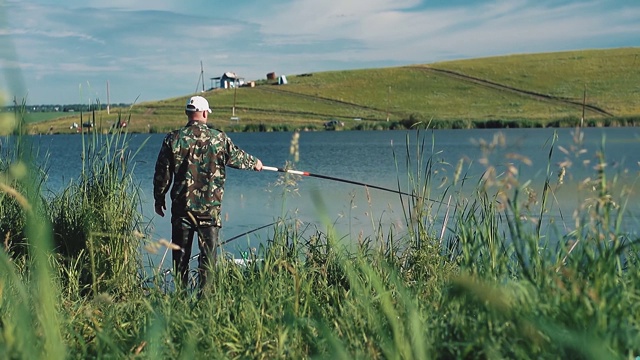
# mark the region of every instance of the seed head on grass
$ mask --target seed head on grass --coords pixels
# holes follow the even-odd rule
[[[280,174],[272,186],[276,188],[281,187],[285,194],[292,194],[299,195],[299,191],[298,184],[301,178],[301,176],[285,172]],[[296,169],[290,161],[286,161],[284,168],[286,170]]]
[[[280,175],[276,181],[273,185],[275,187],[282,187],[285,193],[290,193],[299,195],[298,188],[298,183],[301,178],[301,176],[288,173],[289,172],[285,172],[280,174]],[[295,169],[295,165],[299,160],[299,139],[300,135],[299,132],[294,132],[290,145],[289,151],[290,159],[292,160],[287,160],[284,167],[285,170],[291,170]]]
[[[293,162],[297,163],[299,160],[299,139],[300,135],[297,131],[293,134],[290,146],[290,154],[293,158]]]
[[[560,185],[564,184],[564,180],[566,173],[566,168],[565,166],[561,166],[559,171],[558,174],[558,185]]]
[[[537,204],[538,203],[538,199],[537,192],[531,187],[527,187],[525,190],[527,194],[527,199],[524,205],[524,206],[527,210],[531,210],[532,206]]]
[[[18,124],[16,119],[14,115],[9,113],[4,113],[6,114],[0,114],[0,136],[6,136],[12,134],[16,128]]]
[[[159,244],[164,247],[168,248],[171,250],[181,250],[181,247],[176,244],[169,241],[165,239],[161,239],[160,241],[159,239]]]
[[[27,166],[22,162],[20,161],[10,165],[8,171],[4,173],[0,173],[0,192],[3,192],[15,199],[22,208],[27,211],[31,211],[31,205],[25,196],[19,191],[14,187],[10,184],[25,178],[27,175]]]
[[[162,248],[166,248],[172,250],[181,250],[181,247],[165,239],[161,239],[156,242],[152,242],[146,245],[145,248],[146,251],[153,254],[157,254],[160,249]]]
[[[453,180],[453,184],[455,185],[459,182],[462,171],[463,166],[465,161],[464,158],[459,159],[459,160],[455,169]]]

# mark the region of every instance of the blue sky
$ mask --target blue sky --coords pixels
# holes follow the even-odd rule
[[[4,90],[4,104],[16,94],[19,99],[26,96],[28,104],[58,104],[107,102],[106,82],[110,82],[110,103],[128,103],[162,99],[192,94],[199,88],[200,64],[202,60],[206,89],[212,84],[209,79],[230,70],[249,80],[263,79],[270,72],[287,75],[312,72],[395,66],[498,55],[560,51],[565,50],[640,46],[640,0],[494,0],[490,1],[450,0],[246,0],[221,1],[117,0],[104,1],[84,0],[0,0],[0,89]]]

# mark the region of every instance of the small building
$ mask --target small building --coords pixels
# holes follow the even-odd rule
[[[271,72],[267,74],[267,80],[276,80],[277,76],[275,72]]]
[[[243,79],[239,77],[233,72],[226,72],[219,77],[210,78],[212,83],[211,87],[212,89],[216,88],[220,88],[227,89],[235,87],[236,85],[241,86],[243,85]]]

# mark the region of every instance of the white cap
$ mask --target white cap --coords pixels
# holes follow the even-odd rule
[[[197,112],[202,111],[207,111],[211,114],[211,109],[209,108],[209,104],[208,102],[204,97],[200,96],[193,96],[187,101],[186,106],[186,110],[189,111]]]

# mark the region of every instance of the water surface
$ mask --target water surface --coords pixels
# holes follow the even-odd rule
[[[581,144],[575,141],[575,129],[531,129],[402,131],[302,132],[299,139],[299,160],[294,167],[300,170],[410,192],[412,182],[406,174],[417,174],[418,168],[423,175],[429,161],[433,172],[430,199],[439,200],[460,191],[466,196],[470,195],[488,167],[493,165],[500,174],[506,170],[509,163],[515,164],[521,184],[530,181],[530,188],[541,194],[545,179],[549,179],[556,190],[552,208],[545,216],[556,218],[564,211],[562,227],[569,228],[573,225],[570,219],[573,210],[583,204],[587,193],[578,186],[589,178],[596,178],[597,153],[603,149],[606,157],[606,173],[610,179],[616,178],[620,186],[614,190],[619,192],[624,185],[635,190],[625,198],[629,201],[625,222],[628,227],[638,229],[639,207],[637,188],[640,155],[640,128],[586,128]],[[222,240],[270,223],[281,217],[294,217],[324,232],[328,222],[336,225],[339,236],[349,239],[372,234],[380,223],[400,236],[405,230],[405,215],[401,195],[318,178],[304,177],[297,183],[297,191],[283,196],[283,187],[276,185],[282,173],[245,171],[229,169],[222,210],[223,218]],[[127,146],[137,154],[134,159],[134,175],[143,192],[142,213],[150,226],[152,239],[170,238],[170,219],[157,217],[153,211],[152,186],[153,169],[164,134],[132,134]],[[48,188],[56,191],[78,177],[81,171],[82,135],[39,135],[30,138],[40,148],[41,160],[47,154]],[[266,133],[233,133],[229,135],[237,145],[261,159],[265,165],[281,167],[292,158],[289,152],[293,133],[285,132]],[[270,228],[234,240],[226,249],[234,253],[266,241],[270,236]],[[463,187],[450,188],[459,160],[464,159],[463,173],[465,180]],[[498,134],[504,134],[505,143],[489,153],[483,153],[480,143],[491,144]],[[567,168],[562,186],[557,184],[559,165],[571,160],[572,165]],[[532,166],[517,159],[521,156],[531,160]],[[441,221],[442,208],[435,221]],[[485,157],[489,164],[481,163]],[[407,158],[411,169],[407,170]]]

